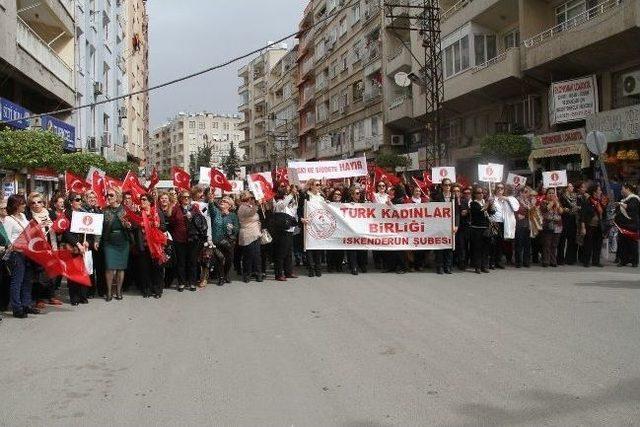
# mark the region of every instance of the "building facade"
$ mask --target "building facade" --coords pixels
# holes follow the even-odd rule
[[[149,159],[152,166],[156,167],[161,175],[168,175],[172,166],[177,166],[189,171],[191,155],[196,153],[199,147],[209,144],[212,149],[212,166],[220,166],[223,159],[228,155],[232,142],[236,148],[238,157],[242,158],[244,154],[242,147],[245,133],[239,129],[241,118],[237,115],[222,115],[205,112],[193,114],[180,113],[169,122],[154,130],[152,134],[149,146]]]
[[[242,116],[241,128],[244,132],[244,140],[240,146],[245,152],[242,164],[254,170],[270,170],[270,152],[268,144],[268,108],[267,101],[269,93],[269,81],[271,77],[271,72],[275,66],[287,53],[287,47],[283,47],[267,49],[238,71],[241,82],[238,92],[241,99],[239,109]]]
[[[148,88],[148,77],[149,73],[148,58],[149,54],[148,37],[148,17],[146,9],[146,0],[129,0],[124,2],[124,38],[125,42],[123,54],[126,88],[127,93],[134,93]],[[149,96],[146,92],[124,99],[124,112],[127,116],[123,126],[124,136],[123,143],[129,157],[133,160],[144,161],[147,156],[147,148],[149,140]]]

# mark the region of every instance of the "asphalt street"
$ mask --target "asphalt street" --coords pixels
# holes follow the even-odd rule
[[[432,273],[392,274],[326,274],[321,278],[304,277],[286,282],[240,283],[181,293],[169,289],[160,301],[131,295],[120,301],[92,300],[88,306],[51,308],[47,314],[22,320],[6,316],[0,325],[2,356],[0,375],[0,425],[87,426],[93,425],[156,426],[294,426],[559,425],[640,425],[640,272],[637,268],[510,269],[479,276],[469,272],[440,277]]]

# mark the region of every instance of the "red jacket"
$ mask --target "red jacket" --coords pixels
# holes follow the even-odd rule
[[[188,242],[188,224],[187,219],[183,212],[182,206],[178,204],[174,206],[169,219],[169,230],[174,242],[183,243]],[[189,208],[193,216],[200,213],[198,206],[194,204]]]

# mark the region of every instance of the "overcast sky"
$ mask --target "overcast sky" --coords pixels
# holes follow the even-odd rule
[[[149,19],[150,73],[150,85],[154,85],[225,61],[260,47],[270,40],[276,40],[297,30],[299,21],[306,4],[306,0],[155,0],[147,2]],[[150,97],[151,130],[180,111],[191,112],[208,111],[216,113],[236,114],[239,103],[237,70],[250,60],[242,61],[193,79],[151,92]],[[292,47],[293,39],[287,42]]]

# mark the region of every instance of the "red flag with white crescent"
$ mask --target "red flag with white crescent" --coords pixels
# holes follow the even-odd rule
[[[70,220],[63,214],[62,214],[58,216],[58,218],[54,221],[53,222],[52,227],[53,231],[57,234],[61,234],[65,232],[70,229]]]
[[[394,175],[377,166],[376,166],[374,171],[376,183],[382,181],[389,185],[393,186],[397,185],[401,183],[401,179]]]
[[[82,179],[67,170],[65,173],[65,187],[67,192],[71,192],[81,194],[88,190],[90,186]]]
[[[146,189],[139,181],[137,176],[133,172],[129,171],[125,177],[122,188],[122,192],[130,192],[135,202],[139,205],[139,200],[141,196],[147,193]]]
[[[182,191],[182,190],[189,191],[190,189],[190,185],[191,179],[189,174],[181,168],[174,166],[171,170],[173,181],[173,186]]]
[[[92,190],[96,193],[97,199],[97,203],[100,208],[104,208],[107,204],[105,195],[106,189],[104,176],[100,175],[99,171],[94,171],[93,173],[91,185]]]
[[[288,186],[289,184],[288,170],[285,166],[280,168],[276,168],[274,172],[276,184],[284,184]]]
[[[210,175],[210,185],[212,189],[219,188],[225,191],[229,192],[233,190],[233,187],[224,174],[219,170],[215,168],[211,168],[209,173]]]
[[[154,167],[151,174],[150,178],[150,182],[147,188],[147,192],[153,190],[158,183],[160,181],[158,172],[156,168]]]
[[[114,188],[122,189],[123,183],[123,182],[114,178],[105,175],[104,177],[105,183],[105,189]]]

